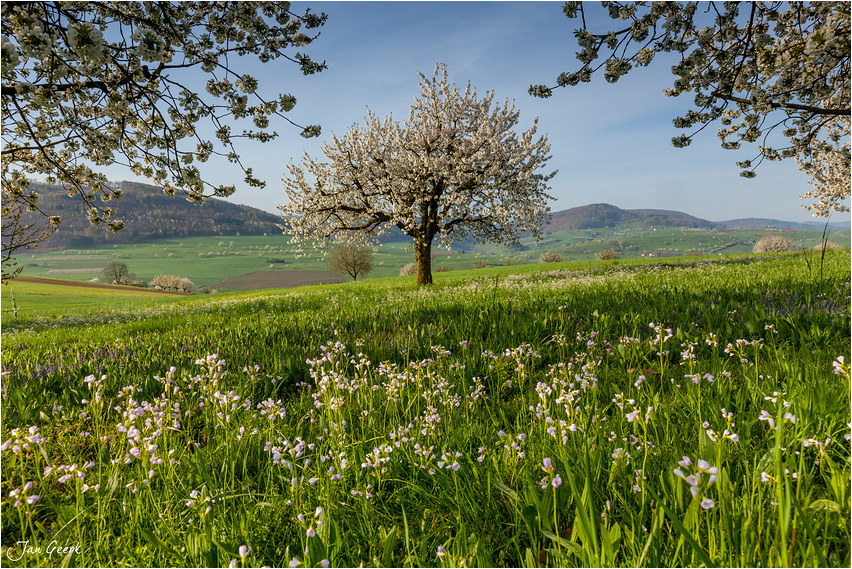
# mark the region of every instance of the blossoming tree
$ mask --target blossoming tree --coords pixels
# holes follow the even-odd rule
[[[290,176],[284,180],[289,203],[278,207],[286,217],[282,229],[293,234],[297,242],[313,236],[337,242],[373,242],[394,226],[413,239],[418,284],[432,283],[431,250],[435,237],[448,246],[460,239],[473,238],[495,242],[516,242],[520,232],[528,231],[537,236],[549,212],[546,182],[557,173],[538,173],[550,157],[546,135],[534,140],[538,122],[520,136],[513,131],[520,115],[508,101],[492,106],[493,91],[480,100],[469,84],[463,92],[448,83],[446,66],[436,66],[432,79],[420,74],[421,93],[416,97],[408,119],[401,125],[390,117],[382,121],[370,112],[364,126],[353,125],[343,138],[333,137],[332,143],[322,146],[327,162],[316,161],[305,154],[302,166],[289,163]]]
[[[604,2],[610,18],[625,23],[617,30],[594,34],[588,30],[583,2],[566,2],[563,12],[570,18],[579,18],[583,26],[574,32],[581,50],[576,55],[582,65],[579,70],[558,75],[556,88],[590,81],[593,74],[602,69],[606,80],[612,84],[636,66],[647,67],[659,52],[675,52],[681,59],[672,69],[675,84],[664,92],[668,97],[694,92],[694,108],[674,120],[675,127],[695,130],[692,134],[675,137],[672,143],[679,148],[690,144],[692,136],[717,120],[721,123],[718,133],[723,149],[739,149],[742,143],[759,143],[756,158],[739,162],[744,177],[755,177],[755,167],[764,160],[795,159],[803,172],[813,178],[812,190],[800,197],[815,200],[814,206],[804,205],[818,216],[827,216],[831,210],[849,211],[842,201],[850,196],[850,2],[752,2],[748,3]],[[550,98],[554,87],[530,86],[531,95]]]
[[[291,94],[262,95],[255,77],[237,72],[241,56],[255,55],[263,64],[282,57],[298,65],[306,75],[326,68],[300,53],[286,54],[285,49],[307,45],[314,39],[302,30],[323,26],[326,15],[291,13],[289,2],[4,2],[2,16],[2,199],[4,267],[16,248],[34,246],[49,236],[62,219],[45,214],[45,228],[21,218],[25,211],[39,212],[38,194],[28,189],[28,176],[44,176],[48,183],[61,183],[85,202],[92,224],[106,223],[109,230],[118,231],[124,224],[115,218],[116,209],[97,204],[121,197],[121,190],[111,187],[98,167],[119,163],[163,186],[167,195],[182,190],[190,201],[201,201],[207,195],[228,196],[235,187],[205,183],[195,165],[218,153],[241,166],[248,185],[263,186],[241,162],[233,144],[236,139],[247,138],[264,142],[274,139],[277,133],[266,130],[273,115],[292,123],[285,114],[297,101]],[[231,118],[252,121],[254,130],[232,133]],[[300,127],[304,137],[319,135],[319,126]],[[206,80],[206,92],[199,93],[188,81]],[[202,121],[208,129],[197,128]]]

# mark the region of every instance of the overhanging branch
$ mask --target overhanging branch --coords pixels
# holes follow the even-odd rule
[[[850,116],[852,112],[849,108],[843,109],[830,109],[793,103],[782,103],[770,102],[769,105],[774,109],[790,109],[809,112],[818,115],[841,116]],[[725,100],[749,105],[754,104],[750,100],[721,93],[715,90],[710,96]]]

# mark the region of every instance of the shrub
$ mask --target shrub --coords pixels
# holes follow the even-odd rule
[[[478,269],[487,268],[489,264],[488,261],[483,259],[484,260],[479,260],[475,261],[472,265],[474,269]]]
[[[182,290],[188,293],[194,286],[188,278],[183,278],[173,275],[157,275],[151,280],[150,285],[154,288],[162,290]]]
[[[416,275],[417,267],[416,263],[409,263],[401,268],[400,272],[400,276],[407,276]]]
[[[436,268],[436,272],[448,272],[452,270],[451,266],[447,264],[442,264]]]
[[[546,251],[541,254],[539,258],[539,262],[545,263],[556,262],[563,262],[564,258],[559,254],[555,252],[551,251]]]
[[[812,248],[814,250],[819,251],[823,250],[823,248],[831,250],[836,250],[841,248],[839,245],[831,241],[827,241],[823,243],[819,243]]]
[[[768,234],[770,235],[765,235],[754,245],[753,252],[756,253],[781,252],[793,251],[793,245],[791,239],[785,235],[777,234]]]
[[[178,280],[177,286],[178,290],[183,292],[188,293],[192,292],[195,288],[195,286],[189,278],[183,277]]]
[[[603,260],[614,260],[619,258],[619,257],[616,251],[612,249],[607,249],[602,251],[597,254],[598,259]]]

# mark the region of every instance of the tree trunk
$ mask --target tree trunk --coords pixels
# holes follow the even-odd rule
[[[433,284],[431,268],[431,240],[421,239],[415,239],[415,255],[417,268],[416,285]]]

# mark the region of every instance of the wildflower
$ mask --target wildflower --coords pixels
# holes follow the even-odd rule
[[[240,558],[244,561],[247,556],[250,552],[251,551],[251,547],[246,545],[241,545],[238,551]]]
[[[447,553],[444,547],[442,546],[438,546],[437,551],[437,557],[440,559],[447,555]]]
[[[723,432],[722,437],[723,439],[726,438],[730,440],[735,443],[739,443],[739,437],[736,433],[732,433],[728,430],[727,429]]]
[[[289,563],[289,567],[294,568],[300,565],[301,564],[300,560],[296,557],[294,556]]]
[[[835,375],[844,375],[849,378],[850,372],[850,368],[852,368],[849,364],[846,364],[844,356],[838,356],[838,358],[833,362],[833,366]]]
[[[683,469],[693,470],[693,472],[687,475],[679,468],[673,469],[673,473],[684,480],[690,487],[690,491],[694,498],[698,498],[702,487],[708,488],[718,480],[718,475],[719,471],[717,467],[711,467],[707,461],[700,459],[694,465],[689,457],[684,456],[678,463]],[[703,474],[709,474],[707,482],[703,483]]]
[[[707,498],[704,498],[700,503],[701,508],[707,510],[711,509],[715,506],[715,502],[711,499]]]

